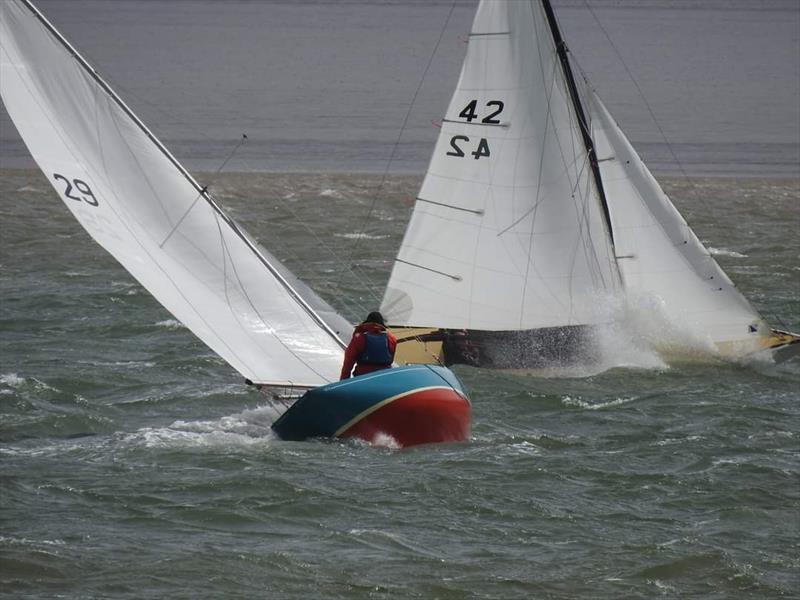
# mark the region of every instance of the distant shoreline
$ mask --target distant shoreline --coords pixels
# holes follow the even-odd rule
[[[200,178],[232,178],[248,176],[252,177],[261,176],[265,178],[283,176],[290,176],[300,178],[305,178],[318,176],[339,177],[359,177],[369,179],[402,179],[417,178],[421,182],[425,172],[409,171],[391,171],[385,174],[379,171],[353,170],[346,171],[329,169],[309,170],[277,170],[227,171],[219,173],[209,170],[200,170],[188,169],[192,174]],[[685,181],[745,181],[751,183],[761,181],[776,184],[794,184],[800,186],[800,171],[797,176],[775,175],[762,175],[751,173],[736,175],[711,173],[707,174],[684,174],[652,172],[659,182],[669,185],[677,185]],[[37,167],[0,167],[0,179],[4,173],[22,174],[28,172],[41,172]]]

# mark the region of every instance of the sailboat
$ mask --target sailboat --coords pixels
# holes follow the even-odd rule
[[[287,410],[275,431],[291,440],[321,435],[360,438],[373,442],[379,434],[396,440],[399,445],[465,440],[470,434],[470,402],[455,374],[440,366],[408,366],[338,382],[344,346],[340,336],[351,331],[351,325],[300,281],[221,209],[206,187],[201,186],[62,35],[47,20],[29,0],[4,0],[0,6],[0,92],[6,109],[37,164],[77,220],[95,241],[115,257],[163,306],[245,378],[260,389],[304,395]]]
[[[584,364],[597,359],[599,332],[610,326],[623,307],[646,307],[652,317],[685,334],[714,356],[734,358],[770,351],[778,361],[800,352],[800,336],[770,328],[713,259],[659,185],[587,81],[576,76],[550,0],[481,0],[473,23],[460,77],[442,123],[440,133],[390,276],[380,309],[401,343],[399,350],[405,361],[428,360],[435,354],[447,364],[460,363],[499,368],[530,368]]]

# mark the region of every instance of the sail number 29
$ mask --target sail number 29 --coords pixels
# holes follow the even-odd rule
[[[95,207],[99,206],[99,202],[93,193],[89,185],[80,179],[70,179],[58,173],[54,173],[53,178],[58,181],[62,182],[65,187],[62,193],[67,198],[74,201],[83,202]]]
[[[504,102],[497,100],[491,100],[486,103],[487,114],[480,120],[479,124],[494,125],[500,125],[501,123],[496,117],[504,110]],[[454,135],[450,141],[450,151],[447,152],[447,156],[465,157],[465,153],[462,148],[462,144],[469,144],[470,138],[464,135]],[[480,117],[477,110],[478,101],[475,99],[469,102],[463,110],[459,113],[459,117],[464,118],[468,124]],[[477,160],[483,157],[489,157],[491,154],[488,142],[486,138],[480,138],[474,150],[470,154]]]

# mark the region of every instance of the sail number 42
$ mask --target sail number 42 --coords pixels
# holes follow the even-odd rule
[[[496,117],[504,110],[504,102],[497,100],[491,100],[486,103],[486,107],[489,112],[480,120],[480,124],[495,125],[502,123]],[[454,135],[450,141],[450,151],[447,152],[447,156],[461,157],[465,157],[465,152],[461,144],[469,144],[470,138],[464,135]],[[463,118],[469,123],[480,117],[477,111],[477,107],[478,101],[475,99],[470,101],[464,109],[459,113],[459,117]],[[483,157],[489,157],[491,154],[488,142],[486,138],[480,138],[474,151],[469,153],[477,160]]]
[[[83,202],[95,207],[99,206],[99,202],[93,193],[89,185],[80,179],[70,179],[58,173],[54,173],[53,178],[58,181],[61,181],[65,186],[63,193],[64,196],[74,201]]]

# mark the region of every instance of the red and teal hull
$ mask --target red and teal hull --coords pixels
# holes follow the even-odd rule
[[[402,447],[432,443],[464,441],[470,438],[471,406],[460,382],[448,368],[429,365],[412,365],[379,371],[337,382],[310,390],[297,401],[272,425],[272,429],[284,440],[302,440],[319,437],[357,438],[373,443],[393,442]]]

